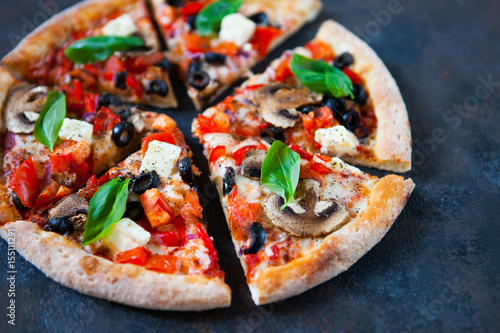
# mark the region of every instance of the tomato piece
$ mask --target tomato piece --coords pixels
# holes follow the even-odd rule
[[[103,106],[97,113],[94,122],[94,126],[93,130],[94,134],[101,135],[108,131],[110,131],[120,122],[120,118],[116,115],[109,109]]]
[[[362,84],[362,81],[358,74],[347,68],[346,67],[343,71],[343,73],[347,75],[351,80],[353,84]]]
[[[261,258],[260,258],[259,254],[246,254],[244,258],[245,261],[247,266],[247,279],[250,280],[250,278],[254,275],[255,271],[255,267],[261,262]]]
[[[235,186],[231,192],[227,201],[228,208],[229,214],[229,218],[230,228],[236,240],[244,239],[246,233],[244,230],[249,227],[252,222],[255,221],[257,214],[259,210],[259,203],[249,203],[245,200],[237,196],[237,186]]]
[[[288,78],[294,76],[293,72],[291,70],[290,64],[291,60],[291,56],[287,56],[278,66],[275,71],[275,80],[279,82],[283,82]]]
[[[238,88],[236,89],[235,94],[240,94],[245,93],[256,90],[257,89],[265,85],[263,84],[256,84],[254,85],[250,85],[243,88]]]
[[[267,52],[273,40],[278,36],[282,34],[281,30],[273,27],[265,26],[257,26],[255,31],[254,36],[251,41],[260,56],[264,56]]]
[[[181,246],[181,242],[176,232],[174,231],[168,231],[166,232],[159,232],[154,234],[154,236],[158,238],[161,242],[164,245],[168,247],[176,247]]]
[[[290,144],[292,145],[289,145],[289,148],[300,155],[302,159],[311,160],[313,157],[314,156],[310,153],[304,150],[303,150],[298,146],[294,144]]]
[[[199,203],[199,199],[198,194],[192,190],[187,193],[183,207],[181,209],[180,214],[183,219],[189,223],[198,222],[202,217],[202,208]]]
[[[149,257],[145,265],[146,269],[160,272],[165,273],[173,273],[177,270],[175,266],[177,259],[175,256],[169,255],[160,255],[154,254]]]
[[[214,163],[221,157],[224,156],[226,156],[225,147],[223,146],[217,146],[217,147],[213,149],[210,155],[209,161],[213,164]]]
[[[255,145],[250,145],[252,146],[247,146],[240,148],[233,153],[233,155],[232,155],[235,160],[235,164],[238,166],[241,165],[242,162],[247,153],[256,148],[258,147]]]
[[[138,247],[133,249],[121,252],[116,255],[116,257],[115,262],[124,264],[127,263],[142,266],[146,265],[148,258],[148,254],[146,250],[142,247]]]
[[[315,171],[311,169],[307,166],[301,166],[300,170],[299,179],[303,179],[305,178],[309,179],[313,179],[317,180],[320,184],[321,187],[323,181],[321,175]]]
[[[86,93],[84,95],[84,113],[96,113],[99,105],[99,95],[91,93],[92,94]]]
[[[196,225],[196,231],[199,238],[203,240],[204,244],[207,249],[209,253],[209,256],[211,260],[211,267],[217,263],[217,252],[214,247],[212,240],[211,240],[201,224]]]
[[[38,195],[40,191],[40,184],[37,176],[35,166],[30,155],[19,167],[12,175],[9,183],[9,187],[14,191],[21,201],[24,206],[28,208],[32,208]]]
[[[259,136],[260,132],[258,128],[245,125],[247,126],[236,126],[234,130],[235,133],[245,138]]]
[[[321,175],[334,173],[333,172],[333,170],[320,163],[314,162],[312,162],[309,166],[309,167],[311,170],[316,172]]]
[[[201,53],[208,52],[210,49],[210,41],[208,38],[202,37],[194,33],[192,34],[188,34],[184,35],[182,40],[184,48],[189,52],[196,53],[203,52]]]
[[[133,76],[129,74],[126,78],[126,85],[130,88],[131,88],[134,93],[139,99],[142,98],[143,92],[143,87],[141,83]]]
[[[107,60],[104,67],[104,72],[116,74],[117,73],[125,70],[125,64],[118,57],[114,55],[107,59]]]
[[[80,114],[84,107],[84,95],[82,86],[79,80],[73,80],[73,87],[64,86],[60,89],[65,91],[68,109],[69,109]]]
[[[332,160],[332,157],[327,156],[323,155],[316,155],[317,157],[318,158],[322,160],[322,161],[329,162]]]
[[[147,152],[149,145],[150,141],[158,141],[168,143],[174,145],[176,145],[176,140],[173,134],[169,131],[164,131],[166,132],[158,133],[154,133],[149,135],[142,139],[142,151],[143,155]]]
[[[199,11],[204,7],[205,3],[206,2],[191,2],[182,7],[181,12],[182,16],[186,18],[186,17],[198,14]]]
[[[313,135],[317,129],[331,127],[339,124],[338,123],[333,116],[332,112],[327,106],[323,106],[315,111],[314,113],[311,112],[307,114],[302,114],[302,117],[304,128],[308,134]]]
[[[78,193],[88,201],[90,201],[90,200],[98,189],[99,188],[99,184],[96,176],[92,175],[87,181],[85,187],[81,190],[81,194],[80,192]]]
[[[47,208],[51,203],[55,203],[61,199],[71,194],[71,190],[66,186],[60,185],[52,181],[51,184],[47,185],[37,197],[33,208],[36,210],[39,209]]]
[[[223,54],[229,56],[233,56],[237,54],[238,52],[238,46],[232,42],[226,41],[222,41],[212,48],[212,52]]]
[[[185,223],[182,218],[183,217],[177,217],[172,220],[172,223],[174,226],[180,241],[181,246],[183,246],[185,244],[186,240],[186,228]]]
[[[198,121],[197,128],[202,134],[213,133],[229,133],[230,129],[230,119],[228,115],[223,112],[216,111],[213,116],[207,117],[201,114],[198,117]]]
[[[326,62],[333,60],[335,58],[335,54],[332,49],[329,45],[322,41],[316,40],[318,41],[313,41],[306,44],[305,47],[306,49],[310,50],[312,54],[312,58],[318,60],[323,60]]]
[[[68,172],[74,170],[79,165],[84,163],[91,155],[91,147],[86,141],[82,140],[77,142],[72,140],[65,141],[55,148],[53,152],[49,154],[49,159],[51,164],[52,172],[57,173],[64,172]]]
[[[141,203],[143,207],[145,214],[149,221],[153,229],[163,225],[169,224],[174,214],[173,209],[168,202],[162,193],[156,188],[153,188],[148,190],[140,196]]]

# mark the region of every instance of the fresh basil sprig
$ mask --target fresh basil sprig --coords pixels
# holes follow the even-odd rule
[[[325,94],[329,94],[336,98],[341,97],[349,96],[353,99],[353,87],[351,79],[340,70],[334,66],[330,65],[323,61],[315,60],[306,57],[299,54],[293,54],[290,65],[291,70],[303,85],[315,92]]]
[[[138,37],[104,36],[95,36],[82,39],[74,42],[69,47],[65,49],[64,53],[67,58],[76,63],[82,64],[85,63],[92,63],[96,61],[103,61],[109,58],[117,51],[125,51],[145,45],[142,39]]]
[[[101,239],[108,234],[114,224],[122,218],[125,211],[128,197],[128,187],[130,179],[122,181],[118,178],[114,178],[114,179],[101,186],[91,199],[89,205],[88,213],[82,241],[82,246],[84,246],[95,242]]]
[[[62,126],[66,113],[66,103],[65,96],[63,93],[56,91],[50,91],[47,95],[46,101],[42,109],[39,114],[39,116],[35,123],[34,130],[34,138],[52,151],[59,136],[59,132]]]
[[[300,155],[292,150],[280,141],[276,140],[271,146],[263,162],[261,173],[261,183],[274,193],[282,197],[285,201],[281,208],[282,210],[287,206],[294,196],[295,191],[298,185],[300,169]]]
[[[239,8],[242,4],[244,0],[220,0],[203,7],[196,17],[195,23],[197,32],[200,36],[206,36],[216,32],[220,29],[221,22],[223,18],[227,15],[237,12]]]

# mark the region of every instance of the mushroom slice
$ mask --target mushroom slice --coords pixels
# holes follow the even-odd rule
[[[260,88],[254,91],[253,96],[253,102],[258,108],[259,112],[265,121],[272,124],[277,127],[286,128],[292,127],[300,118],[300,114],[297,110],[297,108],[318,103],[317,97],[306,88],[299,88],[287,86],[281,83],[274,83]]]
[[[261,178],[261,170],[263,162],[266,156],[266,152],[261,149],[255,149],[246,154],[246,155],[242,162],[241,167],[240,173],[244,176],[251,179],[258,180]]]
[[[345,224],[348,220],[349,214],[344,206],[336,200],[330,199],[320,200],[319,193],[319,184],[316,180],[310,179],[302,179],[299,183],[296,193],[300,198],[298,201],[290,204],[282,210],[280,208],[284,202],[283,198],[273,193],[268,198],[264,204],[264,210],[271,223],[291,234],[295,236],[308,237],[312,237],[330,234]]]
[[[17,134],[22,133],[28,134],[33,132],[35,122],[45,103],[48,91],[48,87],[36,86],[31,84],[23,83],[11,89],[9,95],[5,108],[6,127],[10,131]]]
[[[57,202],[55,206],[49,211],[49,219],[56,218],[67,217],[71,217],[82,214],[87,214],[88,208],[88,204],[86,200],[82,197],[77,194],[72,194],[64,198]]]

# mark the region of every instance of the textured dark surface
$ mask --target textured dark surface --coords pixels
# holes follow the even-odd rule
[[[408,107],[414,143],[414,169],[405,175],[414,178],[416,188],[403,212],[385,238],[347,272],[301,295],[277,304],[260,307],[254,306],[235,255],[214,188],[209,185],[200,145],[190,134],[191,119],[197,114],[187,98],[180,97],[180,110],[166,112],[177,120],[195,154],[197,163],[206,174],[199,180],[206,199],[204,212],[230,286],[233,291],[233,304],[230,308],[199,313],[179,313],[141,310],[85,296],[55,283],[18,255],[16,263],[16,329],[20,331],[84,332],[99,331],[273,331],[299,332],[312,331],[447,331],[500,332],[500,302],[500,208],[500,114],[500,19],[500,4],[496,0],[401,1],[392,14],[386,15],[397,1],[353,0],[325,1],[325,9],[315,22],[307,26],[255,69],[259,72],[285,49],[300,45],[313,37],[321,22],[329,18],[335,19],[362,37],[376,50],[396,79]],[[75,2],[68,0],[2,0],[0,4],[0,56],[5,55],[15,44],[16,38],[39,24],[54,7],[40,5],[46,3],[58,3],[59,10]],[[12,330],[7,323],[7,245],[0,241],[0,332]],[[484,85],[485,80],[494,81],[491,85]],[[369,169],[378,176],[384,173]]]

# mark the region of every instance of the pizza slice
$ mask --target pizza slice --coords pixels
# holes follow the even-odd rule
[[[180,65],[181,75],[185,80],[188,93],[198,110],[212,101],[237,79],[247,76],[250,68],[264,57],[274,48],[293,34],[307,22],[312,21],[321,10],[321,2],[317,0],[278,0],[274,1],[254,0],[181,1],[173,1],[151,0],[154,17],[167,45],[169,58],[173,62]]]
[[[230,306],[230,289],[224,282],[224,273],[219,269],[217,253],[202,221],[202,208],[199,203],[193,176],[196,170],[191,164],[190,151],[172,119],[162,114],[162,122],[167,126],[144,138],[141,150],[131,155],[100,177],[93,175],[81,190],[62,199],[48,210],[48,219],[37,223],[22,221],[9,223],[0,228],[1,237],[6,238],[15,233],[17,251],[49,277],[62,284],[85,294],[137,307],[164,310],[202,310]]]
[[[406,107],[395,81],[380,59],[368,45],[334,21],[323,23],[314,39],[303,47],[286,52],[262,73],[251,77],[230,97],[199,116],[195,131],[198,136],[213,132],[230,133],[240,140],[259,135],[269,141],[276,139],[298,146],[315,153],[339,157],[350,163],[397,172],[405,172],[411,169],[411,134]]]
[[[107,92],[129,102],[159,107],[176,107],[177,103],[169,79],[169,62],[161,52],[161,46],[145,0],[87,0],[53,17],[30,34],[2,60],[2,64],[19,78],[38,84],[59,87],[63,87],[77,80],[85,91],[97,93]]]

